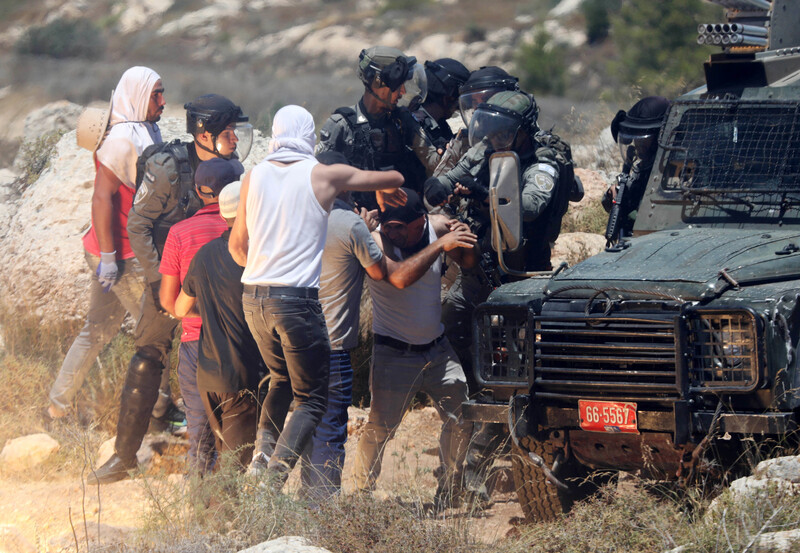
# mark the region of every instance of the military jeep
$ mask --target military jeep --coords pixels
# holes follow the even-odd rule
[[[748,456],[763,443],[791,444],[800,417],[800,370],[797,351],[800,338],[800,30],[800,10],[789,0],[773,0],[768,10],[746,9],[750,0],[730,1],[728,29],[744,16],[747,24],[762,22],[764,39],[730,45],[705,63],[706,85],[675,100],[660,131],[658,154],[634,227],[634,236],[577,265],[501,286],[474,312],[475,375],[485,388],[485,398],[465,404],[464,415],[471,420],[506,423],[514,441],[513,469],[520,502],[527,519],[551,519],[594,490],[609,471],[637,471],[648,477],[690,484],[699,477],[747,470]],[[507,213],[519,202],[506,184],[514,160],[502,159],[492,161],[493,230],[500,255],[518,242],[515,218]],[[701,34],[712,35],[717,26],[709,25]]]

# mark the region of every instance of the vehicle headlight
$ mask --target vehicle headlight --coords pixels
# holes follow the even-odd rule
[[[755,388],[758,384],[759,369],[758,340],[758,323],[755,313],[746,310],[732,311],[711,310],[692,312],[689,318],[689,329],[688,342],[690,385],[694,390],[735,391],[746,391]]]

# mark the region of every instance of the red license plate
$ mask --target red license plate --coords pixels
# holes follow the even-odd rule
[[[639,433],[637,422],[637,404],[629,402],[619,402],[584,400],[579,400],[579,411],[580,427],[585,431],[616,433]]]

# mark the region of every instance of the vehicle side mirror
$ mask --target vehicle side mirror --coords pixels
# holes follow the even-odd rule
[[[520,159],[514,151],[500,152],[492,154],[489,160],[489,187],[490,213],[492,225],[492,246],[498,254],[503,251],[513,252],[519,249],[522,244],[522,208],[520,182]]]

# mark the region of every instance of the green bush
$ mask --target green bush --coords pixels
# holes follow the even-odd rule
[[[562,46],[550,44],[550,36],[545,30],[537,32],[532,43],[522,45],[515,61],[517,66],[522,88],[529,92],[562,96],[565,89],[565,52]]]
[[[609,34],[611,24],[610,13],[618,11],[621,5],[621,0],[585,0],[581,6],[581,10],[586,20],[586,28],[588,43],[594,44],[605,40]]]
[[[722,20],[722,8],[707,5],[701,0],[664,0],[657,2],[625,2],[618,15],[612,18],[612,35],[619,54],[619,60],[612,65],[612,71],[621,77],[625,84],[642,87],[642,96],[656,94],[671,97],[702,83],[703,75],[702,62],[716,49],[706,46],[697,46],[696,41],[696,29],[699,22]]]
[[[75,57],[93,59],[101,57],[105,49],[105,42],[99,29],[94,26],[89,20],[83,19],[68,20],[60,19],[42,26],[32,27],[19,39],[16,45],[17,52],[24,54],[40,55],[52,57],[57,59]]]

